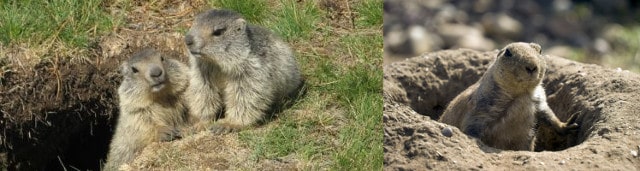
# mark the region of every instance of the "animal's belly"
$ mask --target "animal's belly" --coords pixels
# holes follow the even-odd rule
[[[489,144],[497,148],[516,150],[528,150],[533,140],[534,135],[535,113],[535,108],[532,101],[527,99],[520,99],[512,104],[512,106],[508,107],[502,117],[492,123],[495,123],[490,126],[490,132],[486,138],[490,143]]]

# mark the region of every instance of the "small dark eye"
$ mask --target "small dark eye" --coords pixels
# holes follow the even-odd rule
[[[138,69],[134,67],[131,67],[133,73],[138,73]]]
[[[165,61],[165,58],[163,57],[161,57],[161,61]]]
[[[215,28],[212,34],[214,36],[218,36],[222,35],[222,32],[223,34],[225,30],[226,32],[226,28]]]
[[[512,57],[512,54],[509,49],[506,49],[504,55],[504,56],[508,57]]]

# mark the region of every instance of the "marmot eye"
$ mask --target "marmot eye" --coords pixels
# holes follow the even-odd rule
[[[165,61],[165,58],[163,57],[161,57],[161,61]]]
[[[227,29],[225,28],[218,28],[214,29],[214,30],[212,34],[214,36],[219,36]]]
[[[512,54],[509,49],[506,49],[504,55],[507,57],[512,57]]]
[[[131,67],[133,73],[138,73],[138,69],[134,67]]]

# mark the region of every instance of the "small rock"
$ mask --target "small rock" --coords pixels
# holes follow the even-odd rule
[[[408,29],[409,40],[411,41],[411,43],[412,47],[413,45],[413,54],[421,54],[421,53],[433,51],[442,49],[443,43],[442,39],[439,36],[428,31],[422,26],[416,25],[412,26]]]
[[[563,165],[566,163],[565,160],[561,160],[563,161],[559,161],[561,162],[558,164]]]
[[[491,40],[487,38],[480,34],[468,34],[461,38],[457,44],[455,45],[459,48],[466,48],[484,51],[487,51],[495,49],[495,43]]]
[[[566,11],[570,9],[572,5],[572,2],[569,0],[555,0],[557,1],[553,1],[553,9],[558,12]]]
[[[442,25],[438,25],[436,29],[436,33],[441,37],[444,42],[445,45],[451,46],[457,44],[457,43],[460,39],[466,35],[471,34],[477,34],[482,35],[481,31],[475,28],[462,24],[440,24]]]
[[[554,46],[547,49],[545,53],[550,55],[567,58],[572,57],[573,53],[574,55],[574,51],[571,47],[567,46],[564,46],[560,45],[558,46]]]
[[[638,151],[634,150],[631,150],[631,154],[633,157],[637,157],[638,155]]]
[[[611,49],[610,45],[609,44],[605,39],[601,38],[597,38],[594,42],[593,47],[597,52],[602,53],[608,53]]]
[[[481,22],[484,28],[488,33],[493,35],[497,37],[516,38],[521,34],[523,26],[519,21],[510,16],[505,13],[501,13],[497,14],[490,13],[482,16]]]
[[[389,33],[386,34],[388,35],[384,38],[385,42],[384,43],[388,46],[399,46],[405,42],[407,38],[407,37],[403,32],[403,30],[399,27],[394,27],[390,29]]]
[[[443,128],[441,132],[444,136],[449,137],[451,137],[453,133],[452,134],[452,129],[450,127],[447,127]]]

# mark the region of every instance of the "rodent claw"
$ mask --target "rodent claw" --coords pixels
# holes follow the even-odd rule
[[[232,127],[234,126],[220,125],[213,125],[210,129],[210,131],[214,134],[225,134],[230,133],[237,132],[239,129]]]

